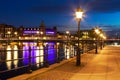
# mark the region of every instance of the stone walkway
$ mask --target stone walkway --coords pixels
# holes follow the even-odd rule
[[[47,70],[42,69],[35,71],[31,74],[27,74],[21,75],[17,77],[9,79],[10,80],[18,80],[16,79],[25,80],[120,80],[120,47],[116,46],[106,46],[99,54],[91,53],[83,54],[81,58],[82,58],[81,61],[82,62],[81,66],[75,66],[75,62],[76,64],[75,58],[68,60],[66,60],[62,62],[49,67],[48,69],[47,67]]]

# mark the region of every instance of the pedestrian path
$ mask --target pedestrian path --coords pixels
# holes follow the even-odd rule
[[[18,80],[16,79],[25,80],[120,80],[120,47],[116,46],[107,46],[102,50],[101,51],[101,52],[97,54],[93,53],[91,53],[83,54],[81,58],[81,66],[77,66],[75,65],[76,61],[76,60],[77,59],[73,58],[69,60],[66,60],[60,63],[52,65],[48,68],[46,68],[35,71],[31,74],[27,74],[21,75],[17,77],[9,79],[10,80]]]

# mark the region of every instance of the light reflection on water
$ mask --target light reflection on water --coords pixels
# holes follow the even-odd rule
[[[63,45],[59,44],[54,43],[56,42],[49,42],[45,43],[45,46],[44,43],[38,43],[38,44],[34,42],[23,42],[25,43],[21,43],[21,45],[7,45],[7,48],[5,45],[5,49],[8,51],[4,51],[4,56],[1,52],[0,57],[1,55],[3,56],[2,60],[6,60],[6,64],[5,62],[1,67],[0,65],[0,71],[4,71],[8,72],[5,70],[10,70],[7,75],[11,76],[11,74],[10,74],[13,70],[15,67],[15,69],[20,68],[17,70],[14,71],[16,72],[17,71],[18,75],[20,71],[20,73],[24,73],[26,72],[26,68],[28,68],[29,68],[31,64],[31,69],[34,70],[38,69],[45,66],[46,59],[47,59],[48,63],[49,65],[50,63],[50,65],[55,63],[57,59],[58,60],[62,61],[64,59],[68,59],[73,55],[75,54],[75,51],[73,46],[68,46],[64,44],[65,45],[61,44]],[[46,53],[47,53],[47,57],[46,58]],[[13,76],[14,74],[14,73],[12,74]],[[23,68],[24,66],[25,68]],[[61,46],[58,46],[59,45]]]
[[[23,55],[22,56],[21,58],[23,58],[22,62],[24,63],[22,63],[25,67],[25,65],[29,65],[29,63],[36,64],[36,65],[38,68],[43,65],[44,61],[44,55],[45,51],[44,53],[44,48],[42,44],[37,45],[35,42],[31,42],[27,43],[29,42],[24,42],[22,48],[23,49],[22,53],[20,53],[18,55],[18,45],[8,45],[7,47],[7,51],[6,60],[10,60],[15,59],[12,61],[8,61],[6,62],[8,70],[9,69],[13,68],[12,67],[11,65],[13,64],[15,69],[16,68],[18,67],[18,61],[20,60],[16,60],[20,57],[17,57],[21,54]],[[55,43],[50,43],[46,44],[48,45],[48,59],[50,63],[51,64],[55,62],[54,60],[56,59],[56,54],[57,50],[55,48]],[[74,47],[72,46],[64,45],[64,52],[66,59],[68,59],[74,55],[73,52],[74,54]]]
[[[43,56],[44,54],[43,45],[38,46],[40,47],[40,64],[43,65],[44,57]]]
[[[64,46],[65,50],[65,55],[68,60],[70,58],[69,54],[70,56],[70,50],[68,45],[66,45]]]
[[[39,67],[39,64],[38,63],[40,62],[40,58],[39,55],[40,57],[40,52],[39,47],[37,47],[36,54],[37,57],[36,58],[37,67]]]
[[[17,45],[14,45],[13,48],[14,53],[13,51],[14,56],[14,59],[18,59],[18,49]],[[17,66],[18,64],[18,60],[14,60],[13,62],[15,66],[15,68],[19,67]]]
[[[10,52],[11,48],[9,44],[7,47],[7,56],[6,60],[11,60],[12,59],[11,55],[12,57],[11,50]]]
[[[28,65],[29,60],[28,62],[29,52],[29,48],[27,45],[23,46],[23,55],[24,61],[23,59],[24,65]]]
[[[12,59],[12,55],[10,49],[11,51],[11,48],[9,44],[7,47],[7,55],[6,60],[11,60]],[[11,63],[13,62],[10,61],[8,61],[6,62],[8,70],[12,69],[11,68]]]
[[[38,68],[40,65],[43,65],[44,57],[44,50],[43,45],[41,45],[37,46],[36,43],[25,43],[24,42],[25,46],[23,46],[23,56],[24,60],[23,60],[25,65],[28,65],[29,61],[28,57],[29,59],[29,54],[32,58],[31,59],[31,63],[34,64],[36,63]],[[36,57],[36,58],[35,59],[35,57]],[[40,63],[40,64],[39,65],[39,63]]]

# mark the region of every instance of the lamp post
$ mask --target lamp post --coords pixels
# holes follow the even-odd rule
[[[69,52],[69,36],[70,32],[68,31],[66,31],[67,42],[66,43],[66,59],[68,59],[70,55]]]
[[[80,66],[81,62],[81,58],[80,47],[79,43],[80,33],[80,22],[82,18],[83,12],[81,8],[78,8],[76,12],[76,17],[78,24],[78,34],[77,32],[78,38],[78,45],[76,58],[76,66]]]
[[[70,32],[68,31],[66,31],[67,39],[67,47],[68,45],[68,41]]]
[[[104,34],[102,33],[100,34],[101,40],[101,50],[104,46],[104,41],[106,38]]]
[[[8,44],[10,41],[11,35],[11,31],[9,31],[7,32],[8,36],[7,39],[8,37]]]
[[[96,42],[96,47],[95,52],[97,55],[98,51],[98,37],[100,33],[100,31],[97,27],[95,30],[96,35],[97,33]]]
[[[101,41],[101,45],[100,45],[102,50],[103,46],[103,34],[101,32],[100,37]]]

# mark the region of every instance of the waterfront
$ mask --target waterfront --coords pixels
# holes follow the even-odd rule
[[[67,44],[63,44],[54,42],[46,42],[42,43],[32,42],[21,42],[17,44],[14,44],[10,43],[12,44],[3,45],[1,46],[0,55],[0,78],[3,79],[9,78],[15,76],[25,73],[29,73],[30,70],[35,70],[39,69],[43,67],[48,67],[48,66],[57,62],[60,62],[61,60],[68,59],[75,56],[76,52],[75,47],[71,45],[69,45],[69,48]]]
[[[119,55],[120,49],[120,45],[108,45],[104,47],[103,50],[101,50],[99,54],[95,54],[94,51],[91,51],[86,54],[83,54],[81,58],[82,65],[80,66],[75,66],[76,61],[75,58],[73,58],[69,60],[65,60],[60,63],[61,64],[56,64],[52,66],[51,66],[48,68],[46,68],[39,70],[36,71],[31,74],[24,74],[7,80],[19,80],[17,79],[26,80],[119,80],[120,78],[120,60],[119,62],[120,58],[120,53]]]

